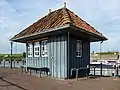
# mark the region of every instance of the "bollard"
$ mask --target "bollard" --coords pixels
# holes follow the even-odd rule
[[[78,82],[78,69],[76,69],[76,79]]]
[[[87,65],[87,80],[89,77],[90,69],[90,65]]]

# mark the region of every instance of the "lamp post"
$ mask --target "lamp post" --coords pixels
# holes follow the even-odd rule
[[[12,68],[12,53],[13,43],[14,42],[10,41],[11,51],[11,56],[10,65],[11,70]]]
[[[99,57],[100,55],[101,67],[100,65],[101,69],[100,74],[102,77],[102,62],[101,57],[102,45],[103,41],[101,41],[100,44],[100,50]]]

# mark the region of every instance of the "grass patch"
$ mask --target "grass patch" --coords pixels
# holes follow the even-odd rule
[[[8,61],[9,59],[10,61],[12,56],[12,61],[13,60],[15,60],[19,61],[23,59],[23,57],[24,59],[23,54],[14,54],[11,56],[10,54],[0,54],[0,60],[3,60],[4,59]]]
[[[115,55],[116,53],[116,55],[120,52],[98,52],[95,54],[107,55]]]

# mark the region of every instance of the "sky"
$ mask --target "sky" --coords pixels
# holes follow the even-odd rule
[[[51,9],[52,9],[52,11],[63,7],[65,5],[62,3],[66,2],[67,6],[67,8],[74,12],[76,14],[81,18],[86,21],[91,25],[97,30],[105,35],[108,39],[108,40],[103,42],[102,45],[102,51],[120,51],[120,43],[119,45],[120,39],[119,35],[120,33],[120,0],[0,0],[0,53],[10,53],[10,44],[9,39],[13,36],[21,31],[30,25],[44,16],[48,14],[48,10]],[[25,51],[25,44],[18,43],[14,43],[13,46],[13,53],[21,53]],[[94,42],[96,43],[91,43],[91,53],[92,51],[99,52],[100,50],[100,46],[99,42]]]

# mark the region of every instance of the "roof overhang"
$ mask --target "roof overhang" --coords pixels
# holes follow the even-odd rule
[[[43,30],[42,32],[38,32],[33,34],[20,37],[16,38],[12,38],[9,40],[16,42],[26,43],[28,41],[42,38],[54,35],[61,34],[68,32],[72,32],[70,33],[73,34],[76,36],[84,38],[87,40],[89,40],[91,42],[101,41],[108,40],[107,38],[103,36],[97,35],[86,30],[84,30],[75,26],[67,24],[66,25],[59,27],[57,27],[53,29],[47,30]]]
[[[66,31],[63,29],[66,29],[70,27],[70,25],[68,24],[65,25],[60,27],[53,28],[55,29],[44,30],[40,32],[35,33],[33,34],[20,37],[16,38],[11,38],[10,41],[18,42],[25,43],[30,40],[34,40],[40,38],[38,39],[50,36],[55,35],[59,33],[63,34],[62,33]]]
[[[90,41],[91,42],[103,41],[108,40],[106,37],[101,34],[102,35],[98,35],[94,33],[92,33],[88,31],[81,28],[79,28],[75,26],[72,25],[70,26],[72,34],[74,34],[74,35],[82,38]]]

